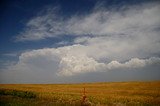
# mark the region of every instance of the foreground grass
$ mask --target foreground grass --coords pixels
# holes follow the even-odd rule
[[[83,92],[83,87],[87,88],[86,89],[86,91],[87,99],[93,104],[91,105],[104,106],[116,105],[125,106],[156,106],[160,105],[160,81],[155,81],[151,82],[115,82],[99,83],[95,83],[73,84],[1,84],[0,87],[0,104],[3,105],[10,105],[14,106],[21,105],[36,105],[41,106],[45,105],[56,106],[71,106],[69,105],[76,106],[80,106],[81,104],[81,100]],[[25,95],[34,95],[33,97],[27,96]],[[5,93],[3,92],[10,92],[9,94]],[[17,93],[12,93],[15,92]]]

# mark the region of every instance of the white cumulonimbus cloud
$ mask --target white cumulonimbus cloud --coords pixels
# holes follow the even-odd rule
[[[26,70],[24,71],[32,70],[36,72],[37,71],[48,72],[46,73],[56,74],[60,76],[70,76],[78,74],[93,72],[101,72],[118,69],[135,69],[142,68],[148,65],[159,64],[160,66],[160,58],[152,57],[148,59],[144,59],[132,58],[132,59],[125,62],[120,62],[115,60],[110,62],[99,62],[93,57],[88,57],[86,52],[78,54],[78,51],[75,50],[80,49],[82,50],[82,46],[80,45],[74,45],[72,46],[63,47],[59,48],[55,49],[56,48],[50,48],[35,50],[28,52],[22,53],[20,57],[19,58],[19,62],[15,65],[13,67],[9,67],[13,70]]]

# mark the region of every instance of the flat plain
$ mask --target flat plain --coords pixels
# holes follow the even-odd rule
[[[85,88],[86,102],[87,100],[88,104],[84,104],[82,105],[91,106],[89,105],[96,106],[160,106],[160,81],[156,81],[140,82],[130,81],[132,82],[110,82],[88,83],[66,84],[0,84],[0,106],[2,105],[9,106],[29,106],[27,105],[34,106],[81,106],[82,104],[82,99],[84,91],[84,86]]]

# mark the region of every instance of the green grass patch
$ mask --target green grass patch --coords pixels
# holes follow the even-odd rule
[[[4,89],[0,89],[0,95],[7,95],[19,97],[24,98],[36,98],[37,94],[36,96],[36,93],[29,91],[22,91],[18,90]]]

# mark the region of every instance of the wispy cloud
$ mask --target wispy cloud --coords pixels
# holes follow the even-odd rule
[[[45,11],[47,12],[43,12],[39,15],[33,18],[26,23],[26,27],[23,32],[22,32],[17,36],[17,40],[19,41],[32,40],[36,40],[45,39],[49,37],[58,37],[62,35],[85,36],[83,35],[102,36],[126,36],[124,37],[131,36],[141,36],[149,33],[155,35],[155,30],[158,30],[160,22],[160,18],[159,11],[160,7],[158,2],[158,4],[154,3],[150,4],[145,4],[137,6],[126,7],[125,9],[119,9],[119,11],[109,10],[108,10],[104,8],[97,10],[93,9],[93,11],[85,15],[74,15],[69,18],[66,18],[57,13],[57,8],[50,8]]]
[[[19,55],[16,53],[6,53],[2,55],[4,56],[8,56],[15,57]]]

